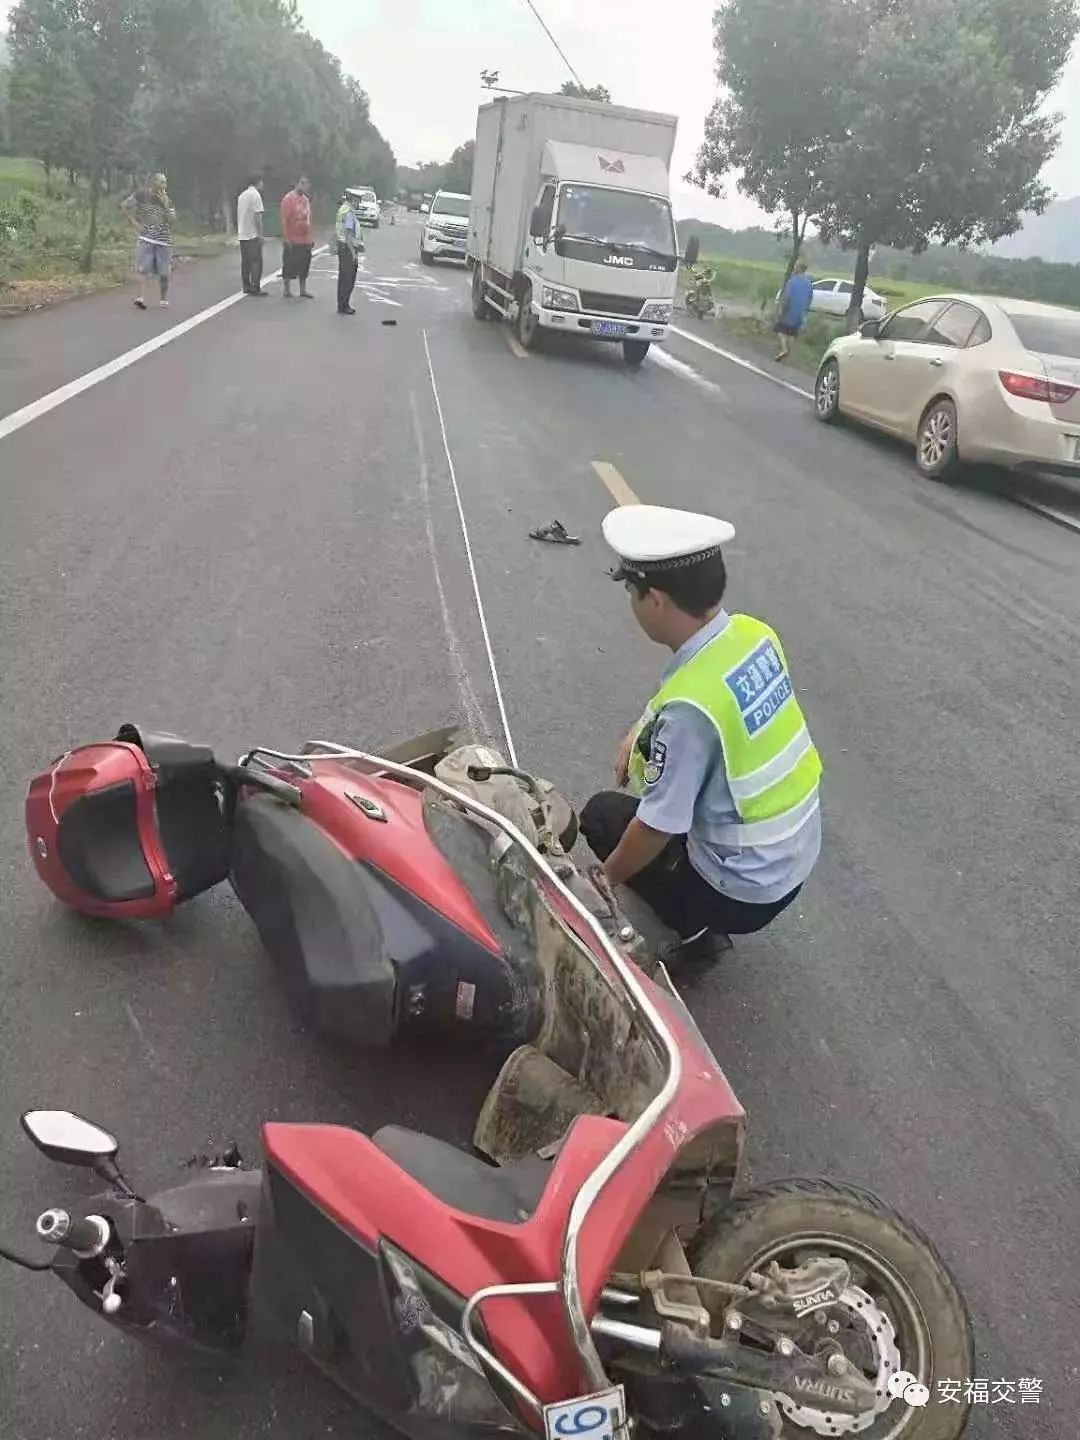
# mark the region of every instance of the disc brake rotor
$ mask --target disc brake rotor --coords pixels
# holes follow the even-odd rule
[[[794,1424],[813,1431],[822,1436],[857,1434],[871,1427],[894,1400],[887,1389],[890,1375],[901,1369],[901,1360],[894,1327],[888,1315],[860,1288],[850,1284],[842,1293],[837,1303],[860,1327],[877,1361],[874,1383],[878,1395],[873,1409],[857,1417],[797,1403],[784,1393],[776,1392],[773,1397],[781,1413]]]

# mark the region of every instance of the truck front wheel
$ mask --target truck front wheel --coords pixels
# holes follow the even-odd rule
[[[624,340],[623,345],[624,360],[629,367],[637,368],[642,364],[650,349],[650,341]]]
[[[521,296],[516,324],[517,337],[523,349],[529,351],[538,349],[541,343],[542,332],[538,316],[534,314],[531,307],[532,293],[530,288]]]

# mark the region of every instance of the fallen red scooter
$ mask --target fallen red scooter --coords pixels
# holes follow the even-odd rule
[[[507,1431],[557,1440],[625,1440],[628,1426],[687,1440],[757,1440],[852,1433],[874,1440],[955,1440],[966,1428],[966,1406],[913,1406],[888,1383],[897,1373],[926,1388],[973,1373],[970,1319],[954,1281],[926,1237],[865,1191],[824,1181],[792,1180],[738,1191],[744,1112],[661,965],[644,975],[559,869],[505,814],[414,765],[325,746],[302,755],[246,757],[274,783],[302,789],[306,772],[338,775],[366,804],[374,778],[401,786],[428,806],[434,834],[455,833],[470,896],[489,918],[500,911],[503,948],[532,958],[538,978],[530,1039],[515,1046],[477,1116],[473,1153],[394,1126],[368,1137],[341,1126],[266,1124],[261,1170],[247,1170],[232,1152],[184,1185],[143,1201],[118,1169],[116,1140],[68,1112],[36,1111],[22,1117],[25,1131],[51,1159],[94,1167],[110,1186],[79,1213],[49,1208],[37,1220],[37,1236],[56,1247],[50,1266],[91,1310],[131,1335],[227,1351],[243,1344],[252,1312],[273,1316],[324,1373],[409,1436]],[[292,797],[252,787],[262,801],[292,809]],[[469,784],[487,785],[481,764]]]
[[[254,749],[236,766],[221,764],[207,747],[125,724],[114,739],[67,751],[31,783],[26,804],[27,841],[39,874],[56,896],[85,915],[119,919],[158,919],[227,878],[275,962],[294,1005],[312,1025],[351,1045],[385,1045],[397,1038],[428,1037],[513,1044],[533,1038],[542,1020],[543,976],[536,958],[510,925],[496,895],[479,829],[458,810],[433,802],[424,782],[438,777],[507,815],[548,858],[561,877],[625,948],[643,950],[609,893],[597,888],[569,858],[577,827],[573,810],[548,782],[508,766],[496,751],[460,743],[450,727],[413,739],[382,756],[398,770],[359,762],[335,744],[289,759],[274,751]]]

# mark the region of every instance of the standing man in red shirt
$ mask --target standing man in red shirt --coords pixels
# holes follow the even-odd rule
[[[306,286],[313,252],[310,201],[311,188],[307,177],[301,176],[294,187],[284,195],[280,203],[281,225],[283,241],[283,255],[282,268],[283,294],[287,299],[292,297],[291,283],[295,278],[299,283],[299,295],[304,298],[315,298]]]

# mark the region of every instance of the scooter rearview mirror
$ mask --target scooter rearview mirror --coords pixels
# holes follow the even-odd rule
[[[111,1134],[100,1127],[70,1112],[57,1110],[35,1110],[22,1113],[21,1123],[25,1132],[41,1152],[53,1161],[92,1168],[113,1160],[118,1152],[118,1142]]]

